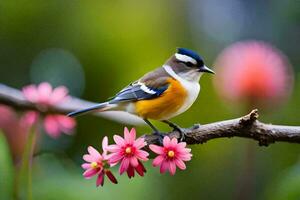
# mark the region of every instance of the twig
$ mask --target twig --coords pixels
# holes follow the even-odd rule
[[[199,126],[200,125],[194,125],[193,127],[185,129],[186,133],[185,141],[189,144],[202,144],[212,139],[219,138],[241,137],[257,140],[260,146],[267,146],[275,142],[279,142],[300,143],[300,126],[287,126],[267,124],[258,121],[258,111],[254,109],[251,113],[240,118],[216,122]],[[1,84],[0,85],[0,104],[4,104],[20,110],[35,110],[42,112],[38,107],[25,99],[20,91]],[[90,102],[73,97],[66,102],[57,106],[45,112],[66,113],[94,105],[97,103]],[[125,122],[132,124],[143,124],[142,119],[128,113],[116,111],[110,111],[112,112],[95,113],[95,115],[115,120],[121,122]],[[158,137],[154,135],[144,135],[148,144],[157,143]],[[179,138],[180,134],[176,131],[168,132],[167,136]]]
[[[193,127],[186,129],[186,142],[189,144],[201,144],[206,142],[212,139],[219,138],[226,138],[236,137],[249,138],[258,141],[260,146],[267,146],[272,143],[279,142],[300,143],[300,126],[287,126],[266,124],[258,121],[258,110],[256,109],[247,115],[240,118],[223,121],[202,125],[194,125]],[[146,140],[149,144],[158,142],[158,137],[154,135],[145,135]],[[180,133],[176,131],[168,133],[169,136],[178,138],[180,137]]]

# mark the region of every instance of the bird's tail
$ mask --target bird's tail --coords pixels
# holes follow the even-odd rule
[[[85,114],[93,111],[101,112],[109,110],[117,106],[115,105],[117,104],[110,104],[109,102],[105,102],[103,103],[102,103],[89,107],[85,109],[75,111],[67,114],[67,116],[71,117],[75,117],[79,115]]]

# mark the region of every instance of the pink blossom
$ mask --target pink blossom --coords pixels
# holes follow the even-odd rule
[[[3,105],[0,104],[0,128],[3,132],[6,137],[7,142],[9,145],[12,155],[13,159],[15,163],[19,162],[24,151],[24,148],[28,138],[28,134],[30,130],[30,129],[37,121],[37,117],[36,112],[29,112],[20,118],[15,111],[11,108],[7,106]]]
[[[293,82],[292,72],[286,56],[276,48],[264,42],[256,41],[241,41],[243,42],[238,42],[231,45],[221,52],[216,61],[215,66],[216,74],[214,82],[218,92],[226,99],[236,102],[243,102],[254,107],[258,106],[269,107],[281,102],[289,96]]]
[[[20,122],[23,126],[31,127],[32,126],[38,121],[38,113],[33,111],[29,111],[27,112],[21,117]]]
[[[43,82],[37,86],[33,85],[30,85],[23,88],[23,94],[26,99],[37,105],[38,109],[42,112],[45,112],[53,106],[57,105],[63,102],[68,99],[68,91],[66,87],[62,86],[53,89],[49,83]],[[76,121],[72,118],[59,114],[49,114],[44,117],[43,123],[46,132],[53,138],[58,138],[62,132],[67,134],[71,134],[73,130],[76,125]],[[37,111],[35,115],[38,115]],[[32,113],[33,111],[29,111]]]
[[[186,148],[186,143],[184,142],[178,142],[176,138],[171,139],[167,136],[165,136],[163,140],[163,146],[152,145],[154,144],[149,145],[149,148],[158,155],[153,161],[153,163],[152,163],[154,167],[159,166],[160,166],[160,173],[164,173],[168,170],[172,176],[173,175],[174,175],[176,171],[176,165],[180,170],[185,170],[186,168],[184,161],[188,161],[191,160],[192,154],[190,153],[192,149]]]
[[[146,171],[142,163],[142,161],[147,161],[148,159],[148,155],[149,155],[146,151],[142,150],[141,149],[146,146],[146,142],[145,142],[144,138],[140,138],[136,139],[136,132],[134,128],[133,127],[129,133],[129,131],[125,126],[124,133],[124,138],[121,137],[117,135],[114,135],[114,140],[116,144],[107,146],[107,150],[112,153],[109,156],[109,162],[113,165],[120,163],[119,173],[122,174],[126,171],[129,178],[134,177],[134,171],[135,171],[141,176],[143,176]]]
[[[26,99],[41,106],[42,108],[42,106],[46,107],[56,105],[63,102],[64,101],[68,98],[68,92],[67,88],[63,86],[59,86],[59,87],[53,89],[51,85],[46,82],[42,82],[44,83],[41,83],[37,86],[33,85],[25,86],[23,89],[23,95],[24,95]]]
[[[87,162],[83,164],[82,163],[82,167],[85,171],[82,175],[87,179],[89,179],[93,177],[93,176],[97,176],[96,185],[97,187],[104,184],[104,176],[106,175],[109,179],[109,180],[115,184],[117,184],[117,180],[109,169],[109,163],[107,159],[107,153],[106,148],[108,145],[108,138],[104,136],[102,143],[103,153],[101,154],[94,148],[91,146],[88,147],[88,154],[83,155],[83,159]]]

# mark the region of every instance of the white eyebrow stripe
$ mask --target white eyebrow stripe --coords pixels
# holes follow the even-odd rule
[[[194,64],[197,64],[197,61],[194,59],[186,55],[181,54],[177,53],[175,53],[175,57],[179,60],[185,62],[190,62]]]

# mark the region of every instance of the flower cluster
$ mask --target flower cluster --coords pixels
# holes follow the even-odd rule
[[[96,186],[103,186],[104,176],[105,174],[113,183],[117,183],[116,179],[109,169],[110,168],[120,163],[119,172],[121,176],[125,171],[130,179],[135,176],[135,172],[143,177],[146,172],[143,162],[148,161],[149,153],[142,149],[147,145],[143,137],[136,138],[136,132],[134,128],[129,131],[126,127],[124,130],[124,138],[118,135],[113,136],[115,144],[109,145],[107,137],[104,137],[102,144],[103,152],[102,154],[92,147],[88,147],[88,154],[84,155],[83,158],[87,163],[82,164],[82,168],[86,170],[83,174],[85,178],[89,179],[93,176],[97,176]],[[172,176],[176,171],[176,166],[182,170],[186,169],[186,166],[184,162],[191,160],[192,154],[190,153],[192,149],[186,148],[186,142],[178,142],[176,138],[171,139],[166,135],[163,140],[163,146],[160,146],[151,144],[149,147],[152,151],[158,155],[153,161],[153,167],[160,166],[160,173],[164,173],[168,170]]]
[[[23,94],[26,99],[31,102],[35,104],[41,112],[45,112],[49,110],[54,106],[64,102],[68,97],[68,89],[63,86],[58,87],[53,89],[51,85],[47,82],[43,82],[37,86],[33,85],[30,85],[23,88]],[[61,114],[47,114],[44,118],[43,124],[46,131],[50,137],[54,138],[58,138],[62,132],[67,134],[71,134],[76,124],[74,119]],[[25,114],[31,118],[35,118],[39,116],[39,113],[34,111],[30,111]]]

